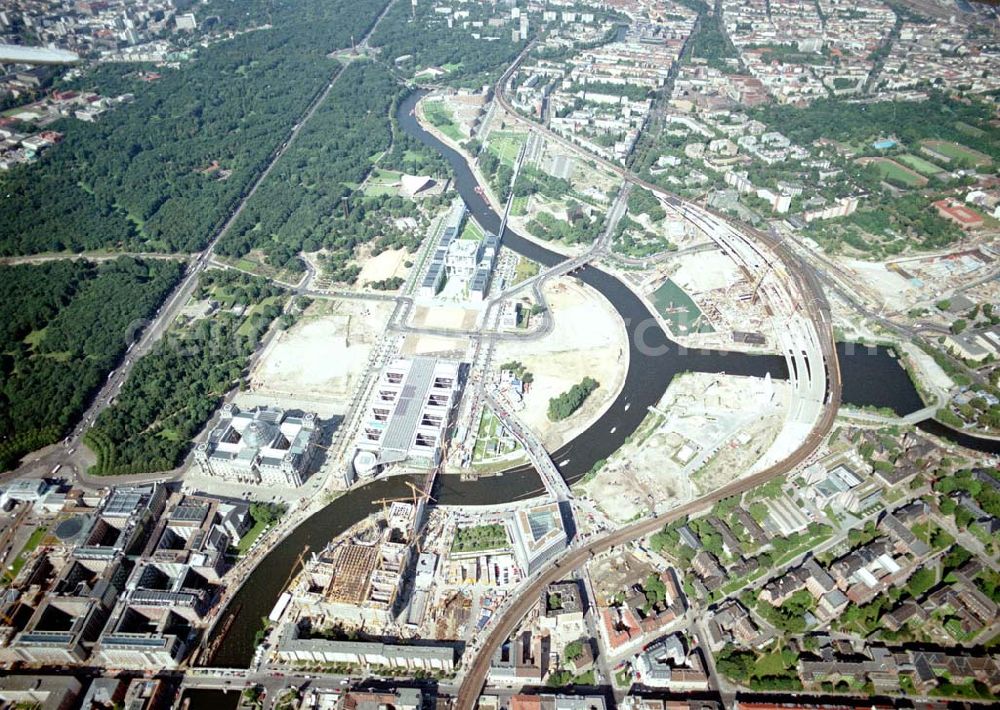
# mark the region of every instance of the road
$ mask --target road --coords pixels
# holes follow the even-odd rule
[[[189,254],[183,253],[128,252],[108,252],[104,251],[92,252],[69,253],[63,252],[0,258],[0,265],[8,266],[23,264],[40,264],[55,261],[67,261],[84,260],[96,262],[113,260],[123,257],[131,257],[139,259],[190,260],[200,256],[197,252]]]
[[[319,91],[290,130],[285,139],[272,153],[266,166],[234,206],[226,220],[210,240],[205,249],[188,262],[185,275],[166,299],[151,321],[135,323],[125,337],[131,341],[123,363],[111,372],[74,429],[61,445],[54,445],[28,456],[30,460],[14,471],[3,475],[3,480],[22,476],[57,475],[64,476],[76,485],[89,488],[115,484],[111,477],[95,480],[85,475],[89,457],[82,444],[82,437],[101,412],[113,402],[114,397],[127,379],[135,362],[150,351],[167,330],[188,301],[197,286],[200,275],[211,263],[216,246],[230,231],[260,187],[327,98],[343,72],[344,65],[339,65],[323,89]],[[366,47],[369,39],[396,0],[390,0],[359,44]],[[167,474],[161,473],[144,476],[129,476],[129,483],[140,483],[146,480],[162,480]]]
[[[780,258],[803,298],[805,310],[819,337],[827,370],[828,394],[822,413],[803,442],[785,459],[761,471],[731,483],[707,495],[662,514],[634,523],[581,545],[573,545],[547,565],[518,592],[516,600],[496,617],[487,636],[480,643],[456,696],[456,710],[473,710],[486,680],[491,659],[498,648],[510,635],[546,587],[586,562],[591,556],[642,537],[658,530],[668,523],[709,509],[719,500],[745,492],[789,471],[810,457],[831,430],[840,405],[842,385],[835,347],[829,306],[814,269],[773,236],[739,225],[739,229],[762,243]],[[729,221],[698,206],[686,203],[662,188],[639,178],[625,168],[590,154],[546,128],[515,113],[504,95],[505,85],[530,47],[515,60],[501,78],[496,87],[496,100],[510,114],[548,137],[619,175],[626,181],[648,189],[677,207],[699,210],[717,220]]]

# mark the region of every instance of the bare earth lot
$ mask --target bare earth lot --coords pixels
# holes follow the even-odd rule
[[[373,282],[382,281],[394,277],[406,278],[410,269],[405,266],[405,262],[413,258],[406,249],[385,250],[377,255],[363,260],[362,268],[357,282],[364,285]]]
[[[519,416],[541,436],[547,450],[555,450],[585,428],[607,408],[618,393],[628,366],[628,351],[624,326],[617,314],[603,297],[571,278],[564,277],[547,284],[545,291],[554,320],[554,330],[543,339],[527,342],[500,342],[493,361],[497,366],[512,360],[521,361],[534,376],[534,381],[524,401],[525,405]],[[601,385],[572,416],[559,422],[552,422],[547,418],[548,400],[563,393],[586,376],[596,379]]]
[[[772,443],[781,429],[787,406],[788,388],[785,382],[767,382],[763,379],[702,373],[690,373],[674,378],[654,413],[650,413],[627,444],[614,454],[594,478],[580,487],[613,522],[623,523],[640,515],[663,512],[747,474]]]
[[[251,374],[250,394],[255,399],[265,398],[279,405],[314,409],[323,417],[343,413],[352,393],[365,369],[372,346],[384,331],[394,304],[344,300],[340,301],[320,301],[312,305],[301,320],[291,329],[278,335]]]

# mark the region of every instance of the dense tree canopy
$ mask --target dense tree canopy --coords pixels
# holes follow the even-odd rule
[[[133,65],[116,65],[80,79],[79,86],[110,94],[130,89],[136,102],[115,108],[94,124],[65,120],[53,126],[67,137],[36,164],[16,168],[0,178],[5,199],[0,202],[0,255],[52,250],[87,249],[107,246],[163,250],[200,250],[257,173],[338,65],[325,55],[363,35],[385,5],[384,0],[300,0],[282,3],[250,2],[240,14],[244,3],[219,3],[224,24],[272,22],[273,28],[248,32],[198,48],[193,59],[176,69],[158,68],[159,80],[141,83]]]
[[[203,275],[198,296],[214,298],[222,307],[213,316],[174,328],[150,353],[138,361],[114,404],[103,411],[84,440],[97,453],[98,461],[91,471],[97,474],[120,474],[169,470],[179,464],[190,447],[191,441],[217,409],[224,394],[239,383],[248,359],[259,343],[263,334],[281,311],[282,290],[262,279],[233,271],[210,271]],[[233,312],[232,306],[250,306],[244,315]]]
[[[408,2],[397,2],[389,11],[374,33],[371,44],[380,48],[384,57],[390,61],[410,55],[409,65],[415,68],[445,67],[451,71],[446,80],[466,86],[477,87],[491,83],[514,58],[523,46],[523,42],[511,42],[509,27],[501,28],[497,37],[488,39],[473,36],[471,31],[457,26],[447,27],[447,19],[434,11],[434,7],[428,3],[419,3],[414,6]],[[462,8],[472,12],[486,15],[493,10],[488,6],[480,8],[473,3]]]
[[[182,274],[182,266],[178,262],[159,260],[142,261],[124,257],[98,265],[82,261],[4,267],[0,290],[0,470],[14,466],[21,455],[57,440],[81,413],[95,390],[103,383],[106,374],[122,356],[144,319],[150,317]]]
[[[580,383],[574,385],[567,391],[554,398],[550,399],[548,409],[548,416],[550,420],[557,421],[567,418],[581,406],[590,394],[599,387],[599,383],[591,377],[584,377]]]
[[[275,266],[292,266],[299,250],[315,251],[322,247],[335,250],[343,246],[343,236],[336,228],[335,217],[343,212],[342,201],[350,196],[356,183],[360,182],[371,168],[371,158],[389,147],[391,141],[390,110],[399,91],[391,74],[379,64],[357,61],[346,68],[329,96],[251,200],[230,233],[218,247],[222,254],[243,255],[253,248],[262,248]]]
[[[797,108],[787,104],[774,104],[757,108],[752,114],[762,122],[779,130],[794,142],[805,145],[822,138],[851,142],[868,140],[890,131],[904,143],[914,145],[922,139],[940,139],[958,142],[992,156],[994,160],[1000,159],[1000,145],[991,139],[990,126],[992,111],[988,105],[975,101],[964,103],[941,94],[933,93],[928,100],[920,102],[906,102],[850,103],[835,99],[820,99],[811,103],[807,108]],[[962,130],[962,125],[983,130],[979,133]]]

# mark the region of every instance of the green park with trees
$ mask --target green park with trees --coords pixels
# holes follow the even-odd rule
[[[120,258],[100,263],[85,261],[57,261],[34,265],[14,265],[0,268],[0,388],[0,471],[14,467],[22,455],[57,441],[77,420],[94,394],[137,336],[145,320],[152,317],[164,298],[181,276],[184,267],[175,260]]]
[[[193,439],[209,420],[220,404],[225,394],[242,383],[247,362],[274,319],[280,315],[286,292],[263,279],[234,271],[211,270],[203,274],[196,297],[215,300],[222,305],[212,316],[178,323],[160,340],[152,351],[137,361],[113,405],[103,410],[83,440],[99,458],[90,472],[99,475],[112,475],[170,470],[179,465],[189,450]]]
[[[326,54],[363,35],[384,5],[383,1],[301,0],[293,4],[249,3],[241,23],[273,23],[270,29],[245,33],[195,49],[193,58],[174,68],[157,68],[158,80],[143,82],[132,64],[113,65],[83,76],[75,85],[100,92],[132,91],[136,101],[106,114],[96,124],[64,119],[51,126],[66,136],[40,163],[14,168],[0,177],[0,187],[9,197],[0,203],[0,255],[111,247],[130,250],[191,251],[201,249],[291,130],[294,123],[339,65]],[[227,173],[204,170],[215,162]],[[226,22],[225,3],[217,3]]]

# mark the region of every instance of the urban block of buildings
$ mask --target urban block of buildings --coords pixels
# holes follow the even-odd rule
[[[446,288],[449,295],[463,297],[473,302],[484,301],[489,288],[500,245],[499,237],[488,232],[480,238],[462,238],[462,227],[466,217],[466,208],[462,199],[458,198],[438,228],[439,234],[430,258],[430,262],[422,279],[419,294],[426,297],[436,297]]]

